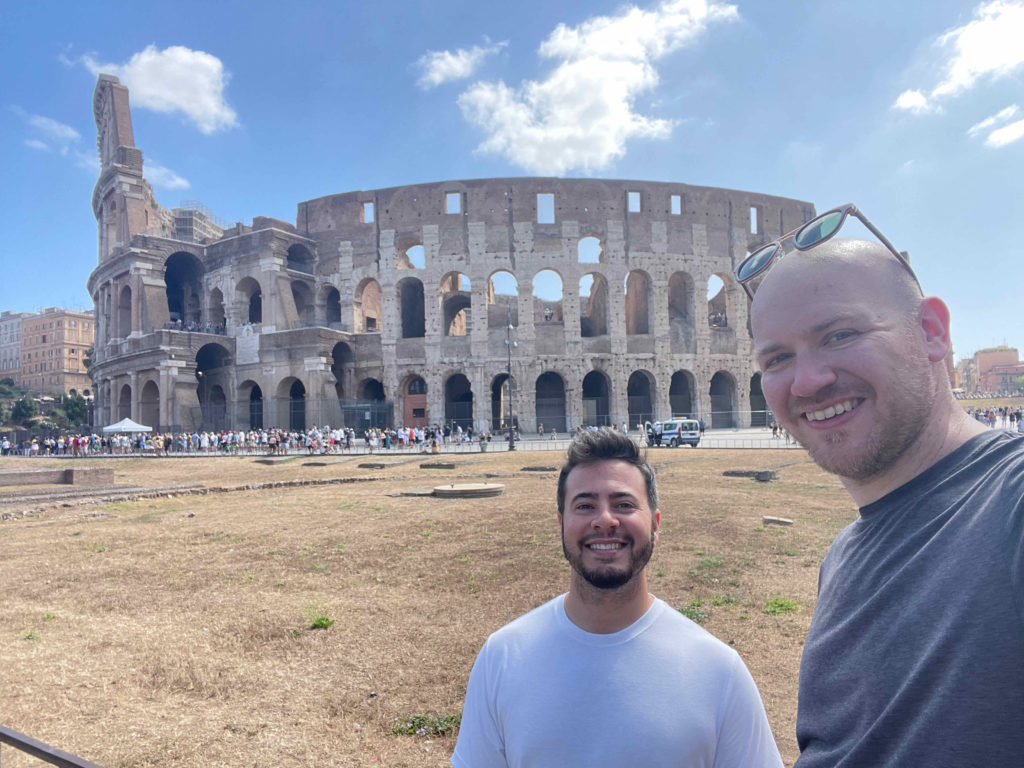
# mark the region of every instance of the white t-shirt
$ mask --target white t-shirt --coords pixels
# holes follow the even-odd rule
[[[739,654],[659,599],[636,623],[614,634],[593,634],[580,629],[565,615],[563,594],[496,631],[484,644],[471,672],[459,736],[451,764],[456,768],[603,768],[781,768],[782,764],[756,687]]]

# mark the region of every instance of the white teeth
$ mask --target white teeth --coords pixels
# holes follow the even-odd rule
[[[804,416],[810,421],[822,421],[833,418],[846,412],[853,410],[859,403],[858,401],[846,401],[838,403],[823,410],[805,412]]]
[[[592,544],[589,546],[593,549],[602,550],[612,550],[617,549],[622,545],[616,544]]]

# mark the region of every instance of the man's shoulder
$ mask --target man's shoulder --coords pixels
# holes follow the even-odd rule
[[[537,638],[557,626],[559,614],[565,595],[561,594],[534,608],[495,631],[488,639],[488,644],[492,645],[506,643],[512,643],[526,639]]]

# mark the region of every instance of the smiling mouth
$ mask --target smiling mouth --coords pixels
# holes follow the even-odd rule
[[[626,547],[625,543],[616,543],[594,543],[585,545],[588,549],[600,551],[613,551]]]
[[[827,421],[831,419],[853,410],[863,402],[863,398],[857,398],[841,402],[822,410],[804,412],[803,417],[811,422],[816,422]]]

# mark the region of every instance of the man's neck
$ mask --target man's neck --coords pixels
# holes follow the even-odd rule
[[[859,507],[864,507],[885,496],[913,479],[973,437],[986,431],[986,427],[972,418],[957,403],[952,411],[937,415],[928,428],[924,430],[911,447],[906,451],[884,472],[862,481],[841,477],[844,486]]]
[[[568,593],[565,598],[564,607],[568,618],[583,630],[596,634],[610,634],[626,628],[643,616],[653,603],[654,597],[648,593],[646,575],[642,572],[621,588],[609,590],[597,589],[574,572]]]

